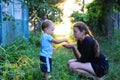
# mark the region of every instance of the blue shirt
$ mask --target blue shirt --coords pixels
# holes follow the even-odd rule
[[[53,50],[53,46],[52,41],[53,37],[52,36],[45,33],[44,32],[41,36],[40,43],[41,44],[40,51],[40,56],[42,56],[50,58],[52,57]]]

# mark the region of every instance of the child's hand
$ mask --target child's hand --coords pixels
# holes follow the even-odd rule
[[[64,42],[68,42],[68,39],[63,39]]]

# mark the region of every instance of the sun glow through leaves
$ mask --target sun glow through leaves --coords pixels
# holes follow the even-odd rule
[[[71,25],[72,27],[71,18],[70,17],[74,10],[75,11],[80,10],[82,5],[76,0],[65,0],[64,2],[59,4],[58,7],[63,10],[63,17],[62,18],[63,22],[61,24],[57,25],[56,26],[56,30],[55,28],[54,34],[59,35],[69,35],[71,31]],[[93,0],[84,0],[85,2],[85,4],[89,3]]]

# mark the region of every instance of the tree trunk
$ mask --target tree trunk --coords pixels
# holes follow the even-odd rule
[[[112,17],[113,13],[113,10],[114,0],[110,0],[112,1],[107,1],[109,2],[105,4],[108,4],[106,5],[107,9],[105,17],[105,22],[104,20],[105,23],[103,24],[107,27],[107,31],[108,39],[111,43],[112,41],[114,30]]]
[[[116,29],[120,29],[120,12],[118,13],[116,13],[113,17],[114,26]]]

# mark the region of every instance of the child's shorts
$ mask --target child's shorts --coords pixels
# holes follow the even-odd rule
[[[52,68],[52,60],[53,59],[42,56],[40,56],[40,61],[41,61],[40,65],[42,73],[43,72],[50,72]]]

